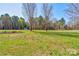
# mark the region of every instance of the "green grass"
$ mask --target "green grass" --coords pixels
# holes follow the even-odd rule
[[[59,31],[55,30],[51,30],[46,32],[47,31],[41,30],[36,30],[32,31],[24,30],[0,30],[0,55],[3,56],[7,56],[5,55],[9,56],[13,55],[11,56],[75,56],[79,55],[79,31],[75,30],[74,31],[70,30],[69,31],[65,30],[57,30]]]

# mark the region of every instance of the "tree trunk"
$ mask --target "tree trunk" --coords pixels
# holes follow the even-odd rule
[[[30,30],[31,32],[33,28],[32,27],[32,19],[34,18],[30,18],[29,22],[30,24]]]
[[[46,22],[45,27],[46,33],[48,29],[47,28],[47,24]]]

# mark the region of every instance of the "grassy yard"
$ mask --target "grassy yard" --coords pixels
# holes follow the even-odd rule
[[[64,56],[75,55],[79,55],[79,31],[75,30],[76,31],[59,30],[60,31],[55,30],[51,30],[46,32],[47,31],[39,30],[34,31],[22,30],[8,30],[4,31],[6,30],[1,30],[0,33],[0,55],[1,55],[7,56],[6,55],[10,56],[8,55],[12,56],[10,55],[14,56],[12,55],[17,56],[51,56],[49,55],[54,56],[61,56],[66,55]]]

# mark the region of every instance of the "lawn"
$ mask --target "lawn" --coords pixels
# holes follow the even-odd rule
[[[66,31],[68,30],[50,30],[46,32],[47,31],[41,30],[36,30],[32,31],[26,30],[0,30],[0,56],[12,56],[10,55],[15,56],[74,56],[79,55],[79,31],[75,30],[74,31],[72,30]]]

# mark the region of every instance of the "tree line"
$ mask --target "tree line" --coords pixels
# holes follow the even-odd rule
[[[14,29],[18,30],[19,29],[23,29],[27,27],[27,23],[25,22],[24,18],[16,16],[12,16],[12,17],[8,15],[10,14],[3,14],[5,15],[1,15],[0,18],[0,29],[4,29],[9,30]]]
[[[21,17],[16,16],[12,16],[12,17],[8,14],[7,13],[5,14],[0,16],[0,30],[4,29],[5,30],[13,30],[11,29],[17,30],[30,29],[30,25],[28,21],[25,21],[25,19]],[[34,17],[32,20],[32,29],[34,30],[38,29],[36,30],[46,30],[46,26],[45,28],[46,25],[48,30],[53,30],[51,29],[55,30],[60,29],[64,29],[65,21],[64,17],[63,19],[62,17],[61,19],[56,21],[56,19],[54,22],[51,20],[48,21],[44,19],[46,18],[42,18],[44,17],[40,15],[39,17]],[[47,22],[47,25],[46,23]]]
[[[66,23],[65,19],[63,17],[59,20],[57,20],[53,18],[52,18],[54,13],[53,12],[54,8],[53,10],[53,4],[49,3],[51,4],[47,3],[43,3],[40,5],[42,5],[40,9],[43,16],[40,16],[35,18],[37,7],[36,9],[37,5],[38,4],[32,3],[23,3],[22,6],[23,4],[23,8],[25,16],[27,16],[29,23],[29,28],[32,32],[33,29],[42,29],[46,30],[46,31],[50,29],[59,30],[59,29],[70,30],[79,29],[79,25],[78,27],[79,23],[79,4],[74,3],[68,4],[68,8],[66,9],[65,10],[66,13],[69,18],[69,21]]]
[[[79,4],[74,3],[68,4],[68,8],[65,9],[65,11],[69,19],[67,20],[69,20],[66,24],[66,20],[62,17],[61,19],[57,19],[53,17],[54,12],[53,5],[54,4],[49,3],[51,4],[47,3],[42,3],[41,6],[40,11],[41,9],[41,15],[39,16],[37,16],[38,12],[37,13],[38,8],[37,10],[37,4],[33,3],[23,3],[22,5],[23,15],[26,19],[27,18],[28,21],[24,21],[26,20],[22,17],[14,16],[9,16],[9,14],[5,14],[0,16],[0,29],[7,29],[5,30],[10,29],[10,30],[13,29],[19,30],[24,29],[29,29],[30,31],[35,30],[47,30],[45,31],[50,30],[74,30],[79,29]]]

